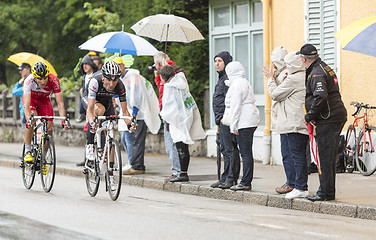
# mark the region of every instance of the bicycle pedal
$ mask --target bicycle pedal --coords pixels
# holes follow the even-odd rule
[[[86,169],[83,169],[82,173],[86,175],[87,173],[88,175],[88,169],[84,168]]]

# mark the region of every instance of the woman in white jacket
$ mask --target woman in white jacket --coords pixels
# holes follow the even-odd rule
[[[259,116],[259,111],[255,104],[255,98],[252,87],[247,79],[245,79],[245,71],[243,65],[239,62],[233,61],[226,66],[225,70],[229,79],[224,82],[229,86],[225,101],[226,111],[230,111],[230,131],[236,135],[239,148],[243,163],[243,175],[241,181],[238,185],[230,187],[230,189],[235,191],[240,190],[251,190],[252,188],[251,183],[253,179],[253,175],[254,165],[252,145],[253,145],[253,136],[256,129],[259,124],[260,119]]]

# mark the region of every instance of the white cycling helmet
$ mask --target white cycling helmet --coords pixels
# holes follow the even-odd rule
[[[108,78],[106,79],[114,80],[118,79],[121,75],[121,70],[119,65],[113,61],[108,61],[103,65],[102,69],[102,73],[103,77]]]

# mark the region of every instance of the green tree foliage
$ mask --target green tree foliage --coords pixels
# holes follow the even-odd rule
[[[202,41],[195,41],[188,44],[180,43],[168,43],[167,52],[171,59],[186,70],[191,91],[203,113],[203,98],[202,94],[204,86],[208,84],[209,61],[208,56],[208,0],[139,0],[135,1],[125,0],[111,0],[107,1],[91,0],[46,0],[42,1],[36,0],[23,1],[19,0],[1,0],[0,5],[0,48],[2,53],[0,57],[0,83],[4,83],[11,87],[19,78],[16,65],[6,60],[9,56],[18,52],[31,52],[40,55],[52,63],[65,87],[69,89],[73,89],[80,84],[80,80],[73,78],[73,69],[76,65],[79,58],[87,53],[77,47],[90,38],[101,33],[111,31],[120,31],[124,24],[124,31],[134,33],[130,28],[134,23],[147,16],[157,14],[165,14],[169,13],[189,19],[200,31],[206,40]],[[135,57],[133,68],[139,69],[142,74],[153,83],[154,73],[146,71],[146,67],[153,64],[153,57]],[[164,44],[149,38],[145,38],[158,49],[164,51]],[[101,54],[103,58],[110,54]]]

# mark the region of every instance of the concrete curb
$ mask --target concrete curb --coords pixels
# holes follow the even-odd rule
[[[164,191],[177,192],[184,194],[199,196],[217,199],[234,201],[265,206],[311,212],[335,215],[371,220],[376,220],[376,207],[372,206],[354,205],[335,201],[331,202],[312,202],[306,199],[285,199],[284,196],[252,191],[249,192],[225,190],[188,183],[170,183],[160,179],[150,178],[143,176],[135,176],[123,175],[123,184],[146,188],[156,189]],[[72,169],[57,167],[55,172],[58,174],[79,177],[83,177],[82,170],[78,169]],[[0,160],[0,166],[19,168],[19,161]]]

